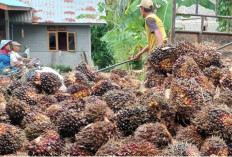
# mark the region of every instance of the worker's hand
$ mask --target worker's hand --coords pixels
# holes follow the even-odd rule
[[[141,59],[142,53],[140,51],[134,58],[138,61]]]

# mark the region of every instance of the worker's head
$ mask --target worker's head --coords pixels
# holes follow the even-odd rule
[[[142,0],[140,4],[137,6],[141,8],[140,9],[141,13],[144,18],[150,13],[152,13],[154,9],[154,5],[152,1],[153,0]]]
[[[12,43],[12,50],[15,52],[19,52],[20,48],[21,43],[20,45],[19,43],[15,41],[13,42]]]

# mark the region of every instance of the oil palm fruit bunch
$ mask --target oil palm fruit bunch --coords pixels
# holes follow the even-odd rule
[[[149,123],[142,125],[137,128],[134,134],[135,139],[139,141],[145,140],[149,142],[155,146],[156,146],[156,148],[162,149],[167,146],[167,145],[171,143],[172,137],[171,133],[170,133],[165,125],[160,123]]]
[[[156,117],[156,120],[161,123],[165,124],[172,135],[174,135],[177,128],[177,124],[175,123],[176,111],[176,110],[172,104],[163,96],[161,96],[152,90],[147,92],[137,100],[137,104],[141,104],[150,108],[148,109],[151,110]]]
[[[60,137],[58,133],[56,131],[52,130],[48,130],[46,133],[40,136],[34,140],[29,143],[26,147],[26,149],[28,153],[29,156],[57,156],[61,155],[63,146],[64,146],[63,142]]]
[[[130,88],[139,89],[141,85],[141,83],[136,77],[132,76],[126,76],[120,79],[113,79],[114,83],[117,85],[116,88]],[[117,87],[118,86],[120,87]]]
[[[95,75],[91,68],[86,64],[84,63],[80,63],[82,64],[77,65],[75,69],[75,70],[80,72],[84,74],[88,79],[90,81],[94,81],[95,79]]]
[[[106,80],[102,80],[98,82],[92,89],[92,95],[101,96],[105,94],[107,92],[114,89],[115,87],[110,81]]]
[[[37,106],[43,111],[47,110],[45,109],[47,108],[53,104],[57,103],[57,99],[53,96],[52,95],[38,94],[38,102]]]
[[[75,143],[71,144],[70,144],[64,148],[62,155],[67,156],[93,156],[93,154],[89,152],[84,148],[80,146],[79,146]]]
[[[58,128],[58,132],[61,136],[65,138],[66,137],[75,137],[73,136],[77,133],[84,127],[88,124],[86,119],[84,113],[80,112],[78,112],[70,110],[65,110],[64,112],[60,113],[55,122],[55,123]]]
[[[140,125],[151,122],[155,122],[157,120],[156,116],[153,112],[149,107],[140,105],[135,105],[137,106],[131,106],[127,108],[120,110],[116,115],[117,126],[119,130],[120,131],[125,135],[127,136],[132,134]]]
[[[90,152],[94,154],[95,154],[100,147],[106,143],[107,143],[110,138],[114,135],[116,131],[115,129],[116,129],[114,125],[108,121],[104,120],[106,121],[101,121],[94,123],[90,124],[82,129],[81,130],[80,132],[75,135],[76,140],[76,144],[85,148]]]
[[[74,97],[72,98],[77,99],[89,96],[90,94],[90,90],[88,86],[81,85],[75,84],[71,86],[68,88],[68,93],[69,93]]]
[[[24,128],[28,125],[36,122],[42,122],[51,123],[51,122],[49,117],[42,113],[38,112],[34,111],[36,112],[31,112],[24,116],[23,120],[22,120],[20,125],[21,125],[22,128]]]
[[[56,128],[52,123],[40,121],[39,122],[35,122],[27,124],[25,130],[24,128],[26,136],[30,141],[31,141],[40,136],[41,135],[42,135],[48,130],[55,130]]]
[[[200,69],[197,64],[193,59],[192,57],[186,56],[182,56],[178,58],[176,62],[173,66],[173,73],[174,77],[179,78],[187,78],[194,77],[198,76],[202,74]]]
[[[196,146],[192,144],[185,142],[176,142],[174,143],[169,145],[168,148],[164,149],[161,154],[163,155],[161,156],[200,156],[200,152]]]
[[[210,67],[204,69],[203,74],[204,72],[204,75],[208,77],[210,81],[215,85],[213,86],[218,86],[221,76],[221,69],[218,67],[214,66],[210,66]]]
[[[12,124],[17,125],[19,125],[23,119],[25,115],[26,116],[29,112],[30,114],[31,109],[30,106],[23,101],[20,100],[16,98],[13,98],[13,99],[8,102],[7,101],[6,107],[6,111],[10,118]]]
[[[222,137],[224,140],[228,141],[232,140],[232,135],[231,137],[232,131],[232,113],[230,108],[225,105],[221,105],[215,104],[202,109],[202,111],[201,111],[196,114],[196,118],[194,120],[194,124],[196,125],[197,131],[203,135],[204,137],[211,136],[213,135]]]
[[[86,118],[89,123],[91,123],[99,121],[103,121],[106,116],[108,119],[112,119],[114,116],[114,112],[107,106],[106,102],[101,100],[98,100],[93,103],[86,103],[86,105],[84,113]]]
[[[122,78],[128,75],[127,71],[126,70],[118,69],[115,69],[111,70],[112,75],[113,74],[116,74],[120,76]]]
[[[56,119],[60,117],[58,116],[66,110],[66,108],[60,104],[54,104],[52,105],[45,110],[45,114],[49,117],[52,123],[54,123],[58,120]]]
[[[87,85],[89,82],[88,77],[86,75],[79,71],[73,71],[71,72],[67,75],[66,75],[64,79],[64,83],[66,86],[67,87],[68,87],[75,84],[83,85]]]
[[[13,95],[13,97],[15,97],[20,100],[25,102],[29,105],[36,105],[38,102],[38,94],[37,94],[35,89],[30,87],[24,86],[25,87],[20,87],[14,90]]]
[[[155,71],[157,70],[152,69],[148,69],[146,73],[145,82],[145,87],[150,88],[158,86],[162,86],[162,85],[164,81],[167,76],[168,75]]]
[[[5,155],[14,153],[22,148],[26,139],[24,132],[20,129],[14,126],[3,123],[0,123],[0,155]]]
[[[197,49],[196,49],[195,45],[189,42],[180,42],[182,43],[178,43],[176,46],[176,48],[178,52],[178,54],[182,55],[182,56],[194,53],[194,54],[197,53]]]
[[[150,143],[146,141],[138,141],[140,142],[134,141],[136,142],[129,142],[121,147],[116,153],[117,156],[156,156],[158,155],[158,151],[155,146]]]
[[[5,87],[3,88],[7,88],[7,87],[10,83],[15,82],[8,76],[1,75],[0,78],[0,86]]]
[[[85,100],[81,99],[76,99],[78,100],[67,100],[60,103],[59,104],[61,105],[65,108],[72,111],[79,112],[83,112],[85,110],[86,104]]]
[[[11,95],[16,88],[17,90],[17,88],[22,86],[22,82],[20,80],[16,80],[18,81],[15,81],[11,83],[7,86],[7,90],[8,94],[10,94]]]
[[[4,109],[0,109],[0,123],[10,123],[10,119],[7,113]]]
[[[218,91],[216,95],[214,97],[214,102],[217,104],[224,104],[228,106],[228,107],[232,107],[232,91],[227,88],[223,89],[221,89],[217,88],[217,92]]]
[[[223,88],[227,88],[232,91],[232,67],[226,74],[222,74],[222,79],[221,77],[220,83]]]
[[[173,74],[168,74],[166,78],[164,80],[162,87],[165,89],[170,89],[172,81],[174,77]]]
[[[158,72],[168,73],[172,71],[172,67],[179,56],[178,52],[175,46],[169,45],[165,45],[157,48],[149,55],[148,60],[149,63],[153,68],[155,70]]]
[[[58,92],[53,96],[56,98],[58,102],[62,102],[66,100],[73,100],[74,99],[72,95],[68,93],[64,92]]]
[[[30,83],[31,82],[40,89],[42,89],[45,93],[50,94],[52,94],[58,91],[60,88],[62,84],[61,80],[60,79],[56,74],[48,72],[38,72],[34,74],[29,78],[27,79]]]
[[[228,147],[225,142],[224,140],[217,136],[213,136],[211,137],[206,139],[202,146],[201,145],[201,150],[202,156],[209,156],[213,155],[218,156],[228,156]]]
[[[136,97],[136,95],[135,94],[130,92],[126,92],[122,90],[111,90],[104,94],[104,99],[109,107],[116,113],[120,110],[126,107],[127,106],[125,106],[127,102],[135,99]]]
[[[175,140],[179,141],[180,142],[184,142],[191,143],[195,145],[196,145],[199,149],[202,144],[203,144],[204,140],[202,137],[197,131],[196,127],[193,125],[189,125],[191,126],[183,127],[181,126],[177,132],[176,133]]]
[[[204,49],[198,50],[198,51],[197,55],[193,55],[194,60],[195,60],[198,65],[202,70],[208,67],[212,66],[216,66],[222,68],[222,64],[221,57],[220,53],[219,53],[215,50],[211,49],[207,49],[207,47]]]
[[[202,106],[206,105],[212,102],[212,98],[210,94],[205,90],[203,89],[201,85],[197,83],[195,79],[191,78],[187,79],[177,79],[173,80],[171,87],[170,98],[170,100],[176,109],[177,109],[178,121],[182,122],[187,124],[188,123],[192,121],[195,116],[195,113],[200,110],[201,110]]]

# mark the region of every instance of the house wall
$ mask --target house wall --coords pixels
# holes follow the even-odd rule
[[[14,36],[13,40],[17,41],[22,44],[21,47],[21,51],[24,51],[26,45],[31,48],[30,49],[30,54],[33,59],[35,57],[40,59],[43,65],[49,66],[52,65],[62,65],[69,66],[73,67],[78,64],[82,61],[82,51],[84,51],[85,52],[87,57],[88,62],[92,67],[91,52],[91,33],[90,26],[67,26],[67,31],[70,32],[76,32],[76,44],[77,52],[48,52],[48,44],[47,29],[47,25],[14,25],[13,32]],[[22,36],[22,26],[24,30],[24,39]]]

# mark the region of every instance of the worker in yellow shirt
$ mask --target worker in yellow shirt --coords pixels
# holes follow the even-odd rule
[[[147,37],[147,39],[148,45],[138,53],[135,57],[135,59],[140,60],[141,56],[146,52],[150,52],[156,47],[165,43],[167,38],[164,26],[162,22],[157,15],[153,13],[154,7],[152,0],[142,0],[138,7],[140,7],[140,11],[143,17],[144,19],[145,17],[145,26]]]

